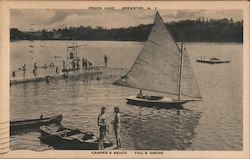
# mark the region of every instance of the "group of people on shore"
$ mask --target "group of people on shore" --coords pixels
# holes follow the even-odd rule
[[[109,130],[107,128],[110,117],[107,120],[105,113],[106,108],[103,106],[101,109],[101,113],[98,115],[97,124],[99,127],[99,134],[100,132],[99,141],[99,149],[102,150],[104,149],[103,141],[106,136],[106,132]],[[122,147],[122,142],[120,134],[121,124],[121,117],[119,107],[114,107],[114,117],[112,121],[111,122],[115,136],[116,140],[116,147],[117,149]]]

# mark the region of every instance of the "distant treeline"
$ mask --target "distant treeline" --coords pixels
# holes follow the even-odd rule
[[[76,27],[68,27],[56,29],[49,31],[44,29],[40,31],[32,32],[23,32],[14,27],[10,29],[10,41],[17,40],[95,40],[130,41],[146,41],[150,31],[152,27],[152,24],[144,25],[142,24],[135,27],[121,28],[114,28],[108,29],[100,27],[93,28],[89,26],[85,27],[84,26]],[[226,18],[217,20],[213,19],[208,20],[204,20],[204,18],[199,18],[195,20],[182,20],[182,21],[166,23],[171,33],[177,41],[192,42],[243,42],[243,21],[239,21],[235,22],[231,19],[230,20]]]

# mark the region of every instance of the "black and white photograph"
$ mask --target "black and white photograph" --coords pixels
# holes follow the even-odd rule
[[[166,151],[234,151],[239,152],[244,150],[244,125],[244,100],[243,96],[244,84],[244,19],[243,9],[199,9],[195,8],[165,9],[154,7],[127,6],[119,7],[93,5],[83,9],[75,8],[9,8],[9,15],[9,143],[10,151],[31,150],[35,152],[43,152],[61,150],[69,151],[71,150],[99,152],[126,152],[131,150],[140,155],[147,155],[150,150],[160,154]]]

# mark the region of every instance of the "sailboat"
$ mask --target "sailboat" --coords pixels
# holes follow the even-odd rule
[[[126,98],[127,103],[135,105],[144,106],[152,106],[168,108],[171,107],[182,107],[183,104],[192,101],[199,101],[202,99],[189,59],[187,52],[183,45],[179,46],[178,45],[166,26],[165,25],[163,20],[157,10],[155,17],[153,26],[147,40],[144,45],[132,66],[127,73],[114,83],[113,84],[126,87],[134,88],[136,89],[162,93],[167,94],[172,97],[154,96],[143,95],[141,92],[137,95],[133,95]]]

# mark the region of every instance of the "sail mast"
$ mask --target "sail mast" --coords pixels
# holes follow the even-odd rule
[[[182,72],[183,58],[183,43],[181,44],[180,55],[180,64],[179,73],[178,88],[178,99],[180,102],[181,98],[181,88],[182,76]]]

